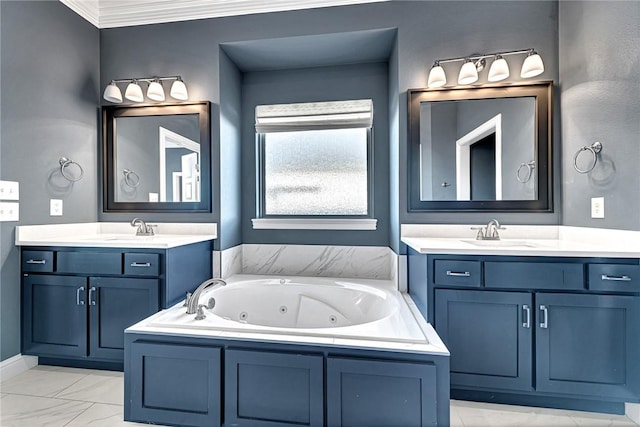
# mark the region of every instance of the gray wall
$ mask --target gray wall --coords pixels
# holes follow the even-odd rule
[[[397,27],[397,40],[389,59],[388,82],[390,148],[388,152],[391,173],[388,178],[390,189],[390,224],[386,244],[399,251],[399,223],[483,223],[494,217],[496,213],[407,213],[406,89],[426,86],[428,68],[435,59],[480,52],[535,47],[544,58],[546,70],[537,80],[557,80],[557,5],[556,1],[436,2],[412,1],[395,1],[378,3],[213,19],[101,30],[101,88],[112,79],[132,76],[181,74],[187,83],[191,99],[208,99],[224,108],[232,96],[226,96],[222,104],[223,91],[228,90],[220,83],[232,78],[222,74],[235,72],[221,60],[219,45],[245,41],[392,28]],[[498,215],[504,223],[559,223],[561,208],[556,190],[556,212],[543,214],[508,213]],[[219,204],[211,215],[195,214],[187,216],[192,221],[220,221],[222,233],[231,233],[237,242],[237,222],[221,217]],[[222,129],[213,117],[213,140],[220,140]],[[157,214],[149,217],[155,220],[165,218],[184,220],[182,215]],[[131,215],[101,215],[100,219],[129,220]],[[238,166],[236,158],[225,159],[224,171]],[[519,69],[521,59],[508,59],[513,70]],[[227,186],[221,186],[218,200],[226,200]],[[232,179],[245,171],[223,172]],[[520,81],[517,72],[506,83]],[[226,150],[226,141],[221,141],[220,150]],[[218,158],[221,153],[214,150],[213,157]],[[230,214],[238,214],[236,204]],[[222,229],[225,221],[232,229]],[[249,226],[243,219],[242,228]]]
[[[387,107],[388,67],[386,63],[375,63],[276,71],[253,72],[245,73],[242,87],[243,155],[243,191],[242,227],[244,243],[340,244],[347,245],[368,245],[387,246],[389,239],[389,213],[388,116]],[[372,211],[378,222],[376,231],[280,230],[252,230],[251,219],[256,217],[256,180],[255,167],[256,163],[255,134],[255,109],[256,105],[301,102],[359,99],[369,98],[373,100],[374,110],[373,141],[374,139],[373,166],[374,176],[373,183],[374,197]]]
[[[640,2],[601,2],[562,1],[559,8],[560,87],[562,122],[562,146],[564,225],[640,230],[640,13]],[[573,158],[579,148],[599,140],[604,145],[599,161],[595,169],[590,174],[580,174],[573,169]],[[605,219],[592,219],[590,215],[590,198],[605,196]],[[587,154],[583,153],[580,160],[587,162]]]
[[[96,221],[97,217],[97,151],[98,107],[100,94],[99,77],[99,31],[58,1],[2,2],[0,3],[1,61],[1,156],[0,179],[20,182],[20,222],[1,223],[0,254],[1,277],[0,284],[0,356],[3,360],[20,352],[20,285],[18,249],[14,245],[15,225]],[[64,155],[80,163],[85,171],[84,178],[71,185],[59,175],[58,158]],[[63,217],[49,217],[49,202],[50,198],[63,199]]]
[[[228,57],[220,48],[220,137],[214,139],[213,153],[220,152],[220,161],[213,164],[214,183],[213,187],[214,197],[214,211],[219,207],[219,228],[216,249],[226,249],[242,243],[241,220],[242,198],[242,172],[241,167],[242,133],[241,110],[242,74],[236,65]]]

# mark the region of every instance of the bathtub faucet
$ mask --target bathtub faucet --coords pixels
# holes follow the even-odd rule
[[[199,299],[202,292],[209,287],[219,284],[225,287],[227,283],[223,280],[219,278],[212,278],[204,281],[195,289],[193,293],[187,293],[185,305],[187,306],[186,314],[194,314],[198,311],[199,305]]]

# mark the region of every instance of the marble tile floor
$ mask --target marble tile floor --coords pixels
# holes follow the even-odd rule
[[[99,427],[140,426],[147,424],[123,422],[123,373],[104,371],[45,366],[40,365],[17,376],[0,383],[0,427],[37,427],[41,426],[62,427],[80,427],[84,426]],[[451,427],[506,427],[529,426],[560,427],[610,427],[636,426],[633,422],[624,416],[572,411],[479,403],[453,400],[451,404]]]

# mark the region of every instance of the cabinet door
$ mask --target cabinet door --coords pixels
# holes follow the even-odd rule
[[[541,391],[597,396],[606,396],[610,398],[638,398],[640,394],[640,366],[638,362],[640,355],[640,298],[628,296],[551,294],[542,293],[536,295],[536,305],[538,313],[536,339],[536,388]]]
[[[418,427],[442,425],[448,425],[448,420],[442,420],[438,424],[436,405],[437,400],[436,385],[436,367],[431,364],[406,363],[338,358],[328,357],[327,362],[327,425],[331,427]]]
[[[435,326],[438,333],[450,351],[451,387],[462,386],[519,390],[532,390],[532,343],[533,311],[531,294],[522,292],[504,292],[437,289],[435,297]]]
[[[236,350],[226,350],[225,355],[225,425],[232,426],[292,427],[296,426],[323,427],[323,359],[322,355]]]
[[[91,277],[89,283],[88,300],[90,316],[90,346],[89,353],[91,357],[121,361],[124,357],[124,329],[132,325],[158,311],[159,307],[159,283],[157,279],[117,278]]]
[[[125,420],[154,424],[167,424],[185,426],[219,427],[221,423],[221,348],[196,345],[170,344],[134,341],[129,348],[130,359],[125,372]]]
[[[22,353],[27,354],[46,356],[71,356],[82,357],[87,355],[87,311],[86,307],[87,281],[85,277],[72,277],[32,274],[27,274],[23,279],[22,320]]]

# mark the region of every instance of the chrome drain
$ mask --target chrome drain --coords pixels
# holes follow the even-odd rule
[[[286,306],[282,306],[279,308],[279,312],[282,314],[285,314],[287,311],[288,310]]]

